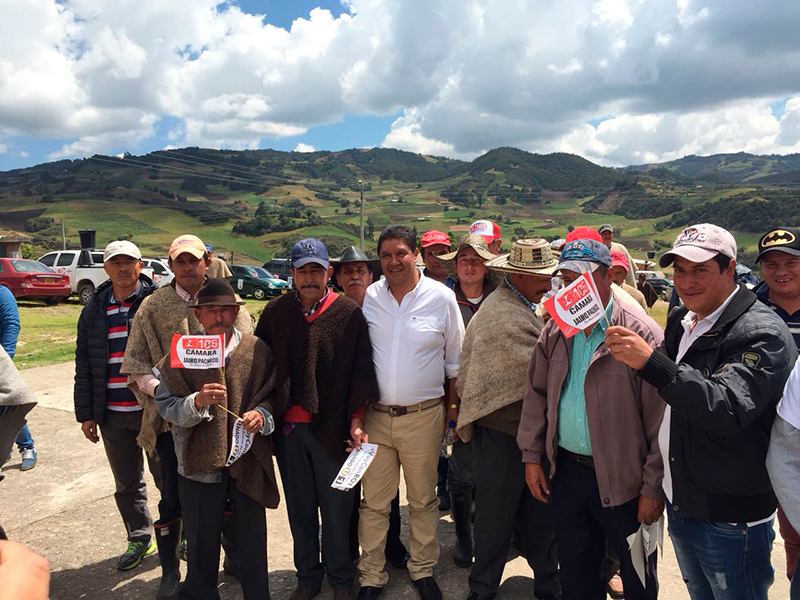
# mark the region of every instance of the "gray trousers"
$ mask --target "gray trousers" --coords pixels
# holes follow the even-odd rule
[[[138,446],[136,440],[141,427],[142,411],[128,412],[108,411],[105,416],[105,421],[100,427],[101,434],[106,454],[115,480],[116,490],[114,495],[116,503],[126,529],[128,540],[149,543],[153,533],[153,521],[147,506],[147,493],[144,472],[143,450]],[[161,479],[161,468],[157,457],[148,457],[149,468],[159,488]]]

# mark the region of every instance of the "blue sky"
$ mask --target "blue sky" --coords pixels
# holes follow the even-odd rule
[[[319,150],[339,150],[353,148],[379,146],[390,130],[390,126],[400,113],[396,113],[389,116],[359,116],[348,114],[341,120],[332,124],[311,126],[304,134],[272,140],[264,140],[260,147],[292,152],[301,143]],[[265,15],[265,22],[289,30],[293,22],[299,18],[307,19],[311,11],[318,7],[330,11],[334,19],[347,11],[339,0],[242,0],[235,3],[245,12],[256,15]],[[6,152],[0,154],[0,171],[21,168],[50,161],[48,156],[66,144],[75,141],[75,137],[38,137],[21,135],[0,139],[8,147]],[[161,149],[171,143],[166,136],[179,120],[171,117],[161,117],[154,126],[155,135],[135,145],[120,143],[112,136],[94,138],[103,146],[97,152],[108,155],[113,155],[128,151],[139,154]]]

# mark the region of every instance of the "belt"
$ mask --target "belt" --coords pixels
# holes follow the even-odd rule
[[[584,455],[577,454],[569,451],[560,446],[559,446],[558,450],[559,454],[585,468],[594,469],[595,467],[593,457]]]
[[[399,417],[414,412],[421,412],[439,405],[443,402],[441,398],[436,398],[430,400],[424,401],[418,404],[407,406],[401,406],[393,405],[389,406],[376,403],[369,405],[369,408],[383,412],[389,413],[393,417]]]

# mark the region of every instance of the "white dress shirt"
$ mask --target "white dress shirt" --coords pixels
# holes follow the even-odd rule
[[[684,329],[684,334],[680,341],[676,357],[676,363],[679,363],[691,347],[695,340],[712,329],[723,312],[739,290],[738,286],[731,295],[713,312],[703,319],[699,320],[692,326],[697,314],[689,310],[681,322]],[[667,404],[659,431],[658,441],[664,467],[664,474],[662,484],[662,488],[668,501],[671,503],[673,498],[673,491],[669,458],[671,415],[671,407]],[[754,526],[771,520],[774,516],[752,523],[747,523],[748,526]]]
[[[442,396],[445,377],[452,379],[457,377],[464,326],[454,293],[444,285],[423,275],[419,269],[419,281],[415,288],[404,296],[399,304],[391,292],[385,277],[367,288],[362,310],[368,323],[374,363],[380,392],[380,404],[409,406]]]

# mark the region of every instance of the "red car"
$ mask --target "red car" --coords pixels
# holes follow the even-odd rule
[[[15,298],[42,299],[46,300],[50,303],[56,303],[71,295],[71,287],[69,277],[55,272],[41,262],[26,259],[0,258],[0,284],[9,288]]]

